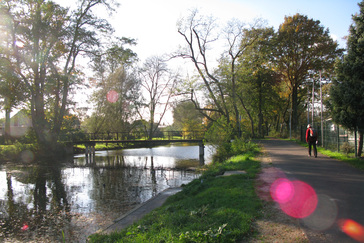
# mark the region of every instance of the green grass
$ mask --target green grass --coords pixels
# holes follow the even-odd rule
[[[108,150],[121,148],[123,146],[113,143],[108,143],[106,146],[106,143],[97,143],[95,146],[95,150],[99,150],[97,151],[104,150]],[[80,149],[84,149],[83,150],[85,149],[85,145],[81,144],[79,144],[77,145],[74,146]]]
[[[162,207],[155,210],[133,225],[120,232],[107,235],[95,234],[90,236],[89,242],[235,242],[249,237],[253,232],[252,224],[255,218],[259,217],[259,212],[262,206],[261,202],[255,193],[253,180],[260,169],[260,162],[251,159],[251,154],[234,156],[224,163],[209,165],[200,178],[194,180],[183,188],[183,190],[175,195],[170,197]],[[223,172],[229,170],[245,170],[248,174],[234,175],[226,177],[220,176]]]
[[[334,152],[330,150],[328,150],[318,146],[317,148],[318,152],[327,156],[331,158],[339,160],[351,165],[356,168],[362,170],[364,170],[364,162],[363,158],[356,158],[352,155],[347,155],[343,153],[339,152]],[[305,147],[308,147],[307,143],[304,143],[298,140],[292,140],[290,141],[294,141],[299,144]]]
[[[11,161],[15,160],[19,160],[22,152],[25,151],[30,151],[34,152],[36,150],[36,146],[31,144],[26,144],[16,143],[13,145],[0,145],[0,161],[7,161],[7,160]]]
[[[318,152],[328,156],[328,157],[336,159],[344,162],[349,164],[358,169],[363,170],[364,170],[364,160],[361,158],[357,158],[351,157],[342,153],[330,151],[323,148],[318,147]]]

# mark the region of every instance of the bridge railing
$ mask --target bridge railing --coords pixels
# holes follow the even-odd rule
[[[141,131],[135,131],[131,132],[118,132],[96,133],[83,133],[82,136],[67,136],[67,138],[63,138],[62,140],[75,142],[80,141],[127,141],[144,140],[148,140],[148,133]],[[195,130],[193,131],[160,131],[153,135],[153,140],[199,140],[204,139],[205,131]]]

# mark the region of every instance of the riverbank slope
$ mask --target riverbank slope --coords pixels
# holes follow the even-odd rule
[[[224,163],[209,166],[202,176],[183,187],[182,191],[170,197],[163,206],[149,213],[141,220],[118,232],[106,234],[101,233],[93,235],[89,238],[90,242],[104,242],[108,241],[117,242],[155,241],[180,242],[256,242],[267,241],[270,236],[288,241],[305,242],[307,239],[295,220],[281,213],[272,202],[267,202],[258,197],[256,185],[262,185],[258,180],[262,164],[265,168],[269,163],[260,163],[262,158],[252,159],[256,155],[248,154],[233,157]],[[228,171],[239,171],[239,173],[232,173],[228,176],[223,176]]]

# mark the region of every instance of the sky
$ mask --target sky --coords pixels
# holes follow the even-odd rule
[[[329,29],[330,33],[334,39],[338,41],[341,47],[346,48],[346,43],[342,38],[348,35],[348,31],[349,27],[352,22],[352,15],[360,11],[358,5],[359,0],[302,0],[300,1],[292,0],[185,0],[181,1],[173,0],[118,0],[120,6],[114,16],[110,20],[116,31],[116,35],[137,39],[138,44],[134,49],[141,60],[153,55],[159,55],[176,50],[179,44],[183,43],[183,39],[177,32],[176,22],[182,17],[188,16],[190,10],[197,8],[202,14],[214,16],[220,20],[221,24],[225,24],[234,17],[247,23],[251,22],[256,18],[266,19],[268,27],[274,27],[276,31],[280,24],[284,23],[284,17],[293,15],[299,13],[320,21],[322,26]]]
[[[177,23],[181,18],[190,15],[191,10],[198,9],[201,14],[217,18],[222,26],[232,19],[235,18],[249,24],[258,18],[266,20],[268,27],[273,27],[276,31],[284,21],[284,16],[291,16],[299,13],[320,21],[322,26],[329,29],[333,39],[338,41],[342,48],[346,48],[346,43],[343,37],[347,36],[349,27],[352,22],[352,15],[359,12],[359,8],[358,4],[361,0],[246,0],[116,0],[120,5],[112,17],[106,17],[115,29],[115,36],[132,38],[137,40],[137,45],[131,49],[137,54],[141,62],[154,55],[161,55],[172,52],[177,50],[179,45],[184,45],[184,39],[177,31]],[[172,65],[177,64],[172,68],[178,68],[189,71],[194,66],[181,60],[170,64]],[[215,47],[209,55],[216,59],[220,56],[222,50]],[[61,4],[65,4],[65,0],[59,0]],[[98,14],[105,16],[101,10]],[[209,60],[210,64],[216,60]],[[185,72],[182,76],[186,76]]]
[[[225,24],[230,20],[234,18],[249,23],[258,18],[264,19],[267,23],[267,27],[274,27],[275,31],[284,21],[284,17],[293,15],[299,13],[320,21],[322,26],[328,28],[333,39],[337,40],[342,48],[346,48],[346,43],[343,37],[347,36],[349,27],[352,22],[352,15],[359,12],[358,4],[360,0],[303,0],[299,1],[295,0],[243,0],[116,0],[120,5],[112,16],[108,16],[101,10],[96,12],[102,17],[106,19],[111,23],[115,30],[115,35],[121,37],[129,37],[137,40],[137,45],[132,48],[142,62],[147,58],[156,55],[161,55],[172,52],[177,50],[178,46],[185,44],[182,37],[177,31],[177,22],[181,17],[185,17],[189,15],[191,10],[198,9],[201,14],[206,15],[211,15],[218,19],[221,25]],[[66,7],[71,6],[77,1],[73,0],[54,0],[62,6]],[[0,111],[0,117],[4,117],[3,111]],[[83,98],[83,102],[87,101],[87,98]],[[216,58],[222,53],[218,53]]]

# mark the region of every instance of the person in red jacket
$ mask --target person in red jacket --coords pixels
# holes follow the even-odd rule
[[[311,156],[311,151],[313,146],[314,155],[316,159],[317,155],[317,146],[316,148],[317,140],[317,133],[310,124],[308,124],[306,132],[306,141],[308,144],[308,156]]]

